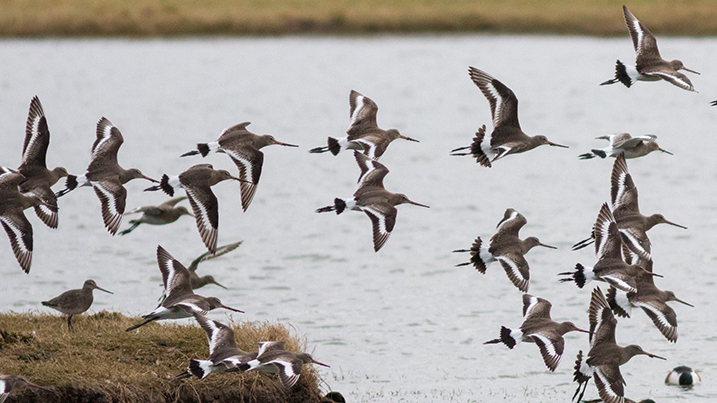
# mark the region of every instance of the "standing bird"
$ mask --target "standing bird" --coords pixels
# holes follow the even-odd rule
[[[672,153],[661,148],[656,141],[657,136],[650,134],[639,136],[633,138],[629,133],[622,133],[618,134],[597,137],[596,139],[603,139],[609,141],[609,146],[602,149],[592,149],[591,152],[582,154],[578,157],[581,159],[591,159],[595,157],[605,158],[608,157],[616,157],[620,154],[623,153],[627,159],[642,157],[654,151],[660,151],[672,155]]]
[[[652,358],[666,359],[644,351],[639,345],[630,345],[626,347],[618,346],[615,339],[615,331],[617,322],[610,309],[609,305],[600,289],[596,287],[592,294],[589,310],[590,330],[590,350],[585,361],[582,360],[582,351],[579,351],[576,362],[574,376],[574,381],[580,383],[572,399],[579,395],[577,402],[581,401],[590,378],[593,377],[600,397],[604,403],[625,403],[624,392],[625,382],[618,367],[628,362],[634,355],[646,355]]]
[[[645,216],[640,213],[639,209],[637,189],[628,170],[627,164],[624,155],[618,155],[614,163],[611,178],[611,203],[613,215],[618,227],[623,243],[627,248],[622,250],[626,263],[634,262],[639,255],[650,260],[651,244],[646,232],[656,225],[662,223],[686,229],[686,227],[667,220],[662,214],[654,214],[650,216]],[[577,243],[573,247],[573,251],[582,248],[592,243],[595,239],[594,230],[591,237]]]
[[[456,156],[472,155],[480,165],[491,168],[493,162],[508,155],[525,152],[545,144],[558,147],[567,148],[567,146],[550,142],[544,135],[528,136],[522,131],[518,120],[518,101],[513,91],[501,82],[482,71],[473,67],[469,67],[469,73],[472,80],[479,88],[490,104],[492,118],[494,129],[489,138],[485,139],[486,125],[482,126],[476,134],[472,145],[458,148],[451,151],[451,155]],[[470,150],[466,152],[458,152],[463,150]]]
[[[125,330],[130,331],[157,320],[178,319],[190,317],[195,313],[205,316],[211,309],[222,308],[241,313],[242,311],[223,305],[219,299],[215,297],[206,298],[193,293],[190,282],[190,275],[188,271],[180,262],[175,259],[162,247],[157,246],[157,257],[159,268],[163,278],[164,292],[167,296],[161,305],[147,315],[141,317],[146,320]]]
[[[485,274],[488,265],[493,262],[499,261],[512,283],[523,292],[528,292],[530,274],[528,264],[524,257],[534,246],[541,246],[553,249],[558,248],[541,243],[537,237],[529,237],[524,240],[519,239],[519,231],[528,222],[524,216],[510,207],[505,211],[503,219],[498,223],[496,234],[491,237],[489,247],[484,246],[481,238],[477,237],[470,249],[459,249],[452,252],[471,252],[470,262],[461,263],[455,266],[464,266],[472,264],[480,273]]]
[[[286,388],[290,388],[294,386],[299,379],[301,371],[303,365],[311,363],[327,367],[328,365],[315,361],[308,353],[295,353],[284,350],[285,342],[260,342],[257,357],[239,365],[239,370],[244,371],[257,370],[270,373],[278,373],[282,383]]]
[[[46,166],[46,156],[50,139],[50,135],[46,118],[39,99],[36,95],[31,101],[26,126],[22,157],[22,163],[17,171],[26,178],[19,186],[20,192],[36,194],[45,202],[34,207],[37,216],[50,228],[58,228],[58,215],[57,198],[51,188],[60,178],[68,176],[67,170],[61,166],[49,171]]]
[[[347,130],[348,136],[340,139],[328,137],[328,146],[312,148],[309,153],[323,153],[329,151],[334,155],[346,149],[357,150],[372,159],[377,160],[382,156],[391,142],[398,138],[415,142],[419,141],[405,136],[396,129],[383,130],[378,127],[376,118],[378,109],[377,104],[369,98],[357,92],[352,90],[349,97],[350,105],[350,125]]]
[[[688,77],[678,71],[682,69],[700,75],[696,71],[686,68],[680,60],[665,61],[660,55],[654,35],[623,5],[623,11],[626,24],[631,36],[636,53],[636,66],[626,66],[617,59],[615,70],[615,78],[604,82],[599,85],[613,84],[619,82],[623,83],[628,88],[637,81],[656,81],[663,79],[683,89],[696,92]]]
[[[93,302],[93,290],[98,290],[113,294],[113,293],[98,286],[94,280],[89,279],[84,282],[82,289],[75,289],[66,291],[58,296],[48,301],[41,301],[42,305],[52,308],[68,316],[67,320],[69,332],[74,330],[71,322],[72,315],[80,314],[88,310]]]
[[[587,283],[593,280],[603,281],[622,291],[629,292],[637,292],[637,286],[636,277],[643,273],[653,276],[658,276],[642,267],[625,263],[621,253],[624,247],[617,225],[608,205],[604,203],[599,213],[593,230],[596,240],[595,244],[597,261],[593,267],[585,267],[578,262],[574,272],[568,272],[558,273],[567,277],[560,279],[561,282],[575,282],[580,289]]]
[[[67,176],[66,188],[57,193],[57,197],[62,196],[78,187],[87,186],[92,186],[102,205],[102,214],[105,227],[113,236],[118,231],[125,208],[127,192],[123,185],[133,179],[142,178],[153,182],[157,181],[144,175],[139,169],[134,168],[126,170],[119,165],[117,159],[117,153],[124,140],[120,131],[107,119],[103,117],[98,121],[96,130],[97,138],[92,147],[91,161],[85,174],[79,177],[72,175]]]
[[[264,157],[260,149],[270,145],[278,145],[292,147],[299,147],[296,145],[280,142],[270,135],[257,135],[245,129],[251,122],[244,122],[225,129],[220,136],[217,141],[208,143],[197,143],[197,149],[183,154],[182,157],[199,154],[205,157],[211,152],[219,152],[226,153],[238,167],[241,184],[241,200],[243,211],[247,210],[254,196],[260,178]]]
[[[209,357],[205,360],[200,360],[192,359],[186,371],[178,375],[177,378],[181,379],[193,376],[202,379],[212,372],[216,372],[221,373],[229,371],[238,371],[240,365],[256,358],[257,353],[249,353],[242,350],[237,347],[233,330],[226,325],[210,319],[193,311],[193,315],[204,331],[206,332],[209,346]]]
[[[179,175],[170,177],[164,173],[159,185],[144,189],[150,191],[162,190],[170,196],[174,196],[174,188],[184,188],[194,213],[196,224],[203,242],[211,254],[215,254],[218,234],[219,216],[218,200],[210,188],[223,180],[231,179],[246,183],[240,179],[233,176],[226,170],[214,170],[211,164],[198,164],[189,168]]]
[[[8,236],[15,256],[22,269],[27,273],[29,273],[31,266],[33,246],[33,232],[31,224],[27,219],[24,213],[25,209],[39,205],[44,203],[41,197],[36,194],[24,194],[20,192],[19,185],[26,179],[23,175],[6,168],[0,166],[0,221]]]
[[[51,391],[49,389],[33,383],[29,381],[25,378],[21,376],[13,375],[4,375],[0,374],[0,403],[4,402],[14,388],[18,388],[24,386],[24,385],[40,389],[47,391]]]
[[[187,197],[176,197],[168,200],[157,206],[144,206],[136,209],[126,214],[132,214],[141,212],[142,216],[138,219],[130,220],[131,227],[120,232],[120,235],[126,235],[143,223],[154,225],[163,225],[175,222],[177,220],[184,215],[195,216],[183,206],[175,207],[176,204],[181,201],[187,199]]]
[[[489,341],[483,344],[492,344],[503,343],[511,349],[522,341],[535,343],[539,348],[545,364],[549,370],[554,372],[560,361],[564,348],[564,334],[571,331],[590,332],[577,327],[571,322],[565,322],[559,323],[552,320],[550,316],[551,303],[544,299],[527,294],[523,294],[523,315],[525,319],[519,329],[511,329],[504,326],[501,327],[500,338]]]
[[[361,170],[361,174],[359,178],[359,186],[351,199],[344,200],[339,198],[334,198],[334,205],[320,208],[315,211],[318,213],[336,211],[337,216],[347,209],[358,211],[363,211],[372,220],[374,249],[377,253],[387,240],[395,225],[397,213],[396,205],[407,203],[428,208],[429,206],[410,201],[404,194],[390,192],[384,189],[383,179],[389,171],[384,165],[355,150],[354,152],[355,158]]]
[[[675,301],[692,307],[694,306],[677,298],[672,291],[662,291],[655,286],[653,276],[648,274],[641,274],[635,277],[637,292],[627,293],[611,287],[607,293],[607,299],[614,314],[621,317],[630,317],[632,308],[637,307],[641,308],[653,322],[659,331],[671,342],[676,342],[678,335],[676,312],[665,303]],[[637,264],[652,273],[653,262],[649,259],[639,258]]]

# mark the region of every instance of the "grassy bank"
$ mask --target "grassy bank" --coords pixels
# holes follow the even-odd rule
[[[343,34],[359,34],[383,32],[470,32],[575,34],[586,35],[626,35],[621,9],[624,0],[422,0],[212,0],[202,1],[146,0],[110,1],[102,0],[0,0],[0,35],[29,37],[46,36],[150,36],[320,33]],[[658,35],[717,35],[717,8],[713,0],[669,1],[660,0],[634,0],[626,3],[632,12]]]
[[[75,333],[68,333],[65,317],[43,314],[0,314],[0,373],[21,375],[33,382],[50,388],[52,392],[27,387],[11,394],[10,402],[102,401],[113,402],[197,402],[201,401],[274,402],[316,402],[320,401],[319,379],[311,365],[304,366],[299,382],[290,391],[284,388],[276,375],[255,372],[224,374],[211,374],[203,380],[194,378],[178,380],[174,377],[186,369],[191,358],[204,359],[209,355],[205,331],[195,325],[151,324],[131,332],[124,332],[125,328],[140,322],[140,318],[129,318],[120,314],[103,311],[94,315],[80,315],[73,318]],[[288,328],[277,324],[240,322],[232,324],[239,348],[249,351],[256,351],[256,343],[265,340],[284,340],[289,351],[306,351],[306,342],[293,336]]]

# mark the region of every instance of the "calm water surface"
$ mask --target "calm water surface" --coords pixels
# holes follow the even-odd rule
[[[717,109],[708,105],[717,95],[717,39],[659,39],[663,56],[679,58],[703,75],[690,77],[700,93],[690,93],[663,82],[601,87],[597,84],[611,77],[615,60],[632,61],[634,56],[628,36],[614,39],[480,36],[325,38],[298,37],[238,39],[0,41],[0,165],[19,166],[28,106],[33,94],[41,98],[52,135],[47,163],[80,174],[86,169],[98,119],[104,115],[120,128],[125,139],[118,158],[124,167],[139,167],[146,175],[176,174],[201,161],[235,172],[235,165],[225,156],[178,158],[197,143],[214,140],[225,127],[247,120],[253,132],[268,133],[302,148],[267,147],[261,183],[249,211],[241,212],[238,185],[224,182],[213,188],[220,201],[219,244],[245,240],[237,251],[201,266],[200,272],[212,274],[230,290],[206,287],[200,291],[248,312],[233,320],[276,321],[295,327],[317,359],[332,366],[321,370],[326,390],[341,390],[351,401],[568,402],[573,393],[572,368],[578,350],[589,348],[586,335],[569,333],[562,362],[554,374],[546,370],[535,346],[523,344],[514,349],[481,343],[497,336],[501,325],[520,326],[521,296],[497,265],[482,275],[469,267],[453,267],[465,259],[450,251],[470,246],[476,235],[488,240],[508,206],[528,217],[521,236],[536,236],[559,250],[536,248],[528,256],[532,274],[530,293],[550,299],[555,320],[570,320],[586,329],[590,290],[558,283],[556,274],[595,261],[591,248],[572,253],[569,246],[588,235],[601,204],[608,201],[612,160],[579,161],[576,155],[605,145],[594,137],[621,132],[657,134],[660,145],[675,155],[657,154],[629,162],[644,213],[660,212],[689,230],[660,226],[650,232],[659,287],[671,290],[696,308],[675,304],[681,334],[676,345],[666,341],[642,312],[618,321],[617,343],[638,344],[668,361],[637,357],[622,367],[628,398],[661,402],[712,401],[717,397],[714,301],[715,288],[717,201]],[[30,276],[20,271],[4,234],[0,246],[0,310],[49,312],[38,303],[92,278],[116,294],[97,293],[92,311],[106,309],[136,315],[152,310],[161,290],[154,250],[160,244],[185,264],[205,251],[191,217],[165,227],[141,226],[128,236],[110,236],[102,225],[99,203],[92,191],[83,187],[61,198],[60,229],[49,230],[28,210],[34,231],[35,251]],[[391,171],[385,180],[386,188],[431,206],[430,210],[408,205],[401,206],[395,231],[380,253],[373,253],[369,220],[362,214],[315,214],[315,209],[354,192],[359,171],[351,155],[309,155],[308,149],[325,144],[327,136],[342,136],[348,125],[348,94],[352,88],[372,98],[379,106],[378,125],[397,129],[421,143],[394,142],[381,160]],[[569,150],[545,147],[500,161],[491,169],[482,168],[469,158],[448,157],[449,149],[466,145],[481,124],[491,127],[489,105],[467,75],[469,64],[485,70],[513,89],[519,98],[522,129],[570,146]],[[704,384],[687,391],[664,385],[665,373],[679,364],[701,369]],[[161,193],[143,193],[146,181],[128,183],[128,209],[166,200]],[[224,312],[212,312],[213,319],[230,320]],[[592,382],[585,398],[598,397]]]

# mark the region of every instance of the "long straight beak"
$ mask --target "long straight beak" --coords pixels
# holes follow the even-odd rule
[[[97,290],[103,291],[107,293],[113,294],[113,292],[107,290],[100,287],[96,287]]]
[[[668,151],[658,147],[657,149],[662,152],[666,153],[670,155],[672,155],[674,154]]]
[[[409,200],[408,203],[414,205],[427,208],[430,208],[430,206],[421,204],[419,203],[414,202]]]
[[[687,229],[687,227],[685,226],[680,225],[673,222],[672,222],[665,220],[665,222],[664,223],[678,227],[683,229]]]
[[[27,384],[29,386],[43,390],[50,392],[52,392],[52,390],[46,387],[33,383],[28,381]]]
[[[316,361],[312,359],[312,363],[326,367],[330,367],[329,365],[321,363],[321,362]]]
[[[692,307],[693,307],[695,306],[691,304],[676,298],[675,297],[675,301],[686,305]]]
[[[300,146],[296,145],[280,142],[276,141],[278,142],[275,142],[276,146],[277,145],[292,147],[298,147]]]
[[[144,175],[142,175],[142,179],[143,178],[150,181],[154,183],[159,183],[159,181],[148,177]]]
[[[554,146],[564,148],[569,148],[568,146],[555,143],[548,141],[547,145]]]
[[[665,360],[667,359],[650,353],[645,352],[645,356],[646,355],[652,358],[656,358],[660,359]]]
[[[409,137],[401,135],[399,135],[399,138],[404,139],[409,141],[418,142],[419,142],[419,141]]]
[[[700,73],[696,71],[689,69],[683,66],[683,69],[690,72],[695,74],[700,75]]]
[[[558,248],[554,246],[548,245],[541,243],[536,244],[539,246],[542,246],[548,248],[554,249],[558,249]]]
[[[253,184],[253,182],[245,180],[243,180],[239,178],[232,176],[230,176],[230,178],[240,182],[245,183]]]
[[[213,283],[214,284],[221,287],[221,288],[228,289],[227,287],[222,285],[219,283],[215,281],[211,283]]]
[[[245,312],[237,309],[236,309],[223,305],[221,305],[222,308],[230,310],[236,312],[240,313],[244,313]]]
[[[573,329],[576,331],[587,333],[589,334],[590,332],[586,330],[578,328]]]

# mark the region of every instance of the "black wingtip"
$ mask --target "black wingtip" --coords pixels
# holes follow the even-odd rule
[[[172,186],[168,184],[168,179],[169,179],[167,174],[163,174],[159,185],[162,190],[171,197],[174,196],[174,190]]]
[[[193,150],[188,152],[187,152],[181,155],[180,157],[184,157],[189,156],[196,155],[200,153],[198,150]]]
[[[617,59],[615,70],[615,78],[629,88],[631,86],[632,82],[628,74],[627,75],[626,67],[618,60]]]
[[[323,153],[329,151],[328,147],[316,147],[309,150],[309,153]]]
[[[511,336],[511,330],[508,328],[504,326],[501,327],[500,338],[501,342],[502,342],[511,349],[515,348],[516,342]]]
[[[66,179],[66,188],[56,193],[55,196],[59,198],[59,197],[63,196],[76,188],[78,184],[77,180],[77,176],[73,175],[68,175]]]
[[[595,157],[596,156],[592,153],[584,153],[579,155],[578,158],[582,160],[591,159]]]
[[[204,370],[200,367],[199,363],[197,360],[191,359],[190,362],[188,372],[200,379],[203,378],[204,374]]]
[[[206,157],[210,151],[209,147],[207,143],[198,143],[197,146],[197,148],[202,157]]]

